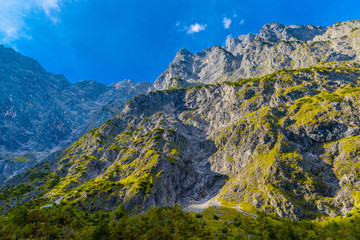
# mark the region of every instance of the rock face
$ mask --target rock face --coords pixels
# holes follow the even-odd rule
[[[286,26],[278,23],[267,24],[260,30],[260,34],[248,34],[233,38],[228,41],[227,47],[223,47],[215,46],[198,53],[192,53],[185,49],[180,50],[165,72],[161,74],[154,84],[154,89],[167,89],[171,78],[179,78],[194,84],[202,84],[217,83],[225,81],[236,81],[240,78],[260,77],[281,69],[291,69],[304,68],[316,65],[319,61],[339,61],[360,62],[360,20],[337,23],[328,27],[324,27],[308,25],[305,26],[297,25]]]
[[[121,114],[106,122],[99,128],[89,131],[50,163],[45,163],[10,181],[3,187],[2,192],[7,192],[8,198],[0,203],[5,210],[18,202],[40,199],[51,202],[58,201],[74,201],[79,206],[89,211],[101,209],[110,210],[122,203],[132,211],[143,211],[154,205],[161,206],[179,204],[186,206],[196,203],[201,203],[215,196],[223,203],[229,205],[252,206],[257,209],[294,219],[344,215],[360,203],[359,160],[358,152],[360,148],[360,86],[360,67],[357,63],[334,62],[325,63],[309,68],[293,70],[282,70],[263,77],[219,84],[152,92],[147,95],[139,95],[128,102]],[[20,186],[31,191],[16,195]]]
[[[97,127],[103,122],[119,113],[130,98],[141,93],[146,93],[151,85],[147,83],[136,84],[131,80],[127,80],[108,86],[92,81],[83,81],[73,84],[69,83],[62,75],[55,75],[47,72],[33,59],[25,57],[11,49],[0,46],[0,157],[5,160],[16,161],[14,156],[29,153],[36,153],[56,150],[70,143],[90,128]],[[10,169],[5,162],[0,160],[0,183],[11,171],[3,172],[1,169]],[[22,157],[23,161],[16,163],[17,166],[26,165],[30,162]]]

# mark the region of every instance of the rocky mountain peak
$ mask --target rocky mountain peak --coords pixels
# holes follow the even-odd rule
[[[55,91],[63,89],[69,86],[70,84],[63,75],[59,74],[53,74],[49,73],[35,60],[29,57],[24,56],[13,49],[5,47],[2,45],[0,45],[0,85],[2,88],[0,91],[2,98],[6,98],[8,96],[9,88],[12,88],[13,92],[10,93],[13,95],[20,90],[18,88],[19,84],[25,91],[32,87],[39,88],[44,87],[51,89]]]
[[[336,24],[326,27],[310,25],[285,25],[278,23],[273,23],[265,24],[258,35],[250,33],[229,39],[226,47],[215,46],[196,53],[192,53],[185,49],[180,50],[176,55],[174,59],[169,65],[168,69],[160,75],[154,84],[154,89],[164,89],[168,88],[171,78],[175,77],[197,85],[230,81],[236,81],[240,78],[260,77],[280,69],[292,69],[309,67],[317,64],[321,61],[345,61],[360,62],[360,48],[358,42],[360,38],[360,25],[359,20],[355,20]]]
[[[268,42],[291,41],[295,41],[297,40],[302,41],[306,41],[313,40],[315,36],[321,35],[326,31],[327,27],[314,26],[309,24],[304,26],[300,25],[290,25],[288,26],[277,23],[272,23],[270,24],[265,24],[261,30],[258,36],[261,39]]]
[[[326,32],[325,32],[321,35],[316,36],[313,40],[315,41],[313,42],[322,41],[331,41],[331,40],[348,42],[349,40],[355,36],[357,40],[358,33],[358,29],[360,29],[360,20],[351,20],[353,21],[339,22],[338,22],[328,27],[327,28]],[[349,36],[349,39],[346,38]]]
[[[133,79],[125,79],[125,80],[117,82],[114,83],[109,86],[114,87],[115,87],[115,89],[125,88],[125,87],[129,88],[135,85],[135,83]]]
[[[14,49],[3,46],[5,45],[0,45],[0,64],[3,65],[13,64],[13,66],[16,62],[17,64],[26,63],[29,68],[32,67],[37,67],[37,69],[41,69],[44,71],[45,71],[40,65],[38,62],[31,58],[26,57],[15,51]],[[22,65],[25,67],[25,64]]]
[[[181,55],[186,55],[184,56],[188,55],[192,55],[194,54],[185,48],[183,48],[179,50],[176,55],[178,56]]]

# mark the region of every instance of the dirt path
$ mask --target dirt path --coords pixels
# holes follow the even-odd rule
[[[223,207],[223,206],[220,201],[217,200],[217,196],[214,197],[203,203],[195,204],[193,204],[184,209],[187,211],[191,211],[193,212],[200,213],[204,211],[204,210],[210,207]],[[249,216],[250,216],[256,219],[257,215],[249,212],[243,211],[240,206],[237,206],[233,207],[229,207],[234,209],[238,210],[237,211]]]

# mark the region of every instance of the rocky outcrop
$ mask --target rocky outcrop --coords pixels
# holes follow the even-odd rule
[[[161,74],[154,84],[154,89],[166,89],[171,78],[176,77],[194,84],[202,84],[217,83],[225,81],[236,81],[240,78],[245,78],[260,77],[281,69],[294,69],[310,67],[315,65],[321,61],[340,61],[359,62],[360,58],[359,54],[360,20],[341,22],[328,27],[324,27],[309,25],[293,25],[287,26],[277,23],[267,24],[261,29],[259,34],[252,34],[242,35],[234,38],[230,38],[226,47],[220,47],[216,46],[197,53],[192,53],[185,49],[180,50],[165,72]]]
[[[153,89],[157,90],[162,89],[167,89],[170,83],[170,79],[177,78],[181,79],[190,83],[198,85],[219,82],[227,80],[227,76],[232,74],[237,69],[241,66],[241,61],[225,49],[215,45],[213,48],[209,48],[199,53],[194,54],[185,49],[180,50],[177,54],[174,60],[170,64],[167,70],[159,76],[157,80],[154,82]]]

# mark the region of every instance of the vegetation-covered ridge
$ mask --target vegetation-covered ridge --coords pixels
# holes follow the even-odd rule
[[[62,202],[76,203],[81,209],[92,212],[99,210],[112,211],[122,203],[128,210],[139,212],[147,210],[152,206],[172,206],[177,203],[186,206],[203,202],[215,196],[226,206],[238,206],[250,211],[256,209],[294,219],[333,217],[351,212],[359,203],[359,180],[358,150],[360,145],[359,126],[360,69],[358,64],[345,62],[327,63],[320,62],[317,66],[305,69],[283,70],[257,79],[240,79],[237,83],[229,82],[216,85],[207,85],[153,92],[133,98],[118,116],[106,122],[99,128],[91,130],[68,148],[50,164],[44,163],[13,179],[3,187],[0,196],[2,211],[6,211],[16,205],[25,203],[29,206],[41,206]]]

